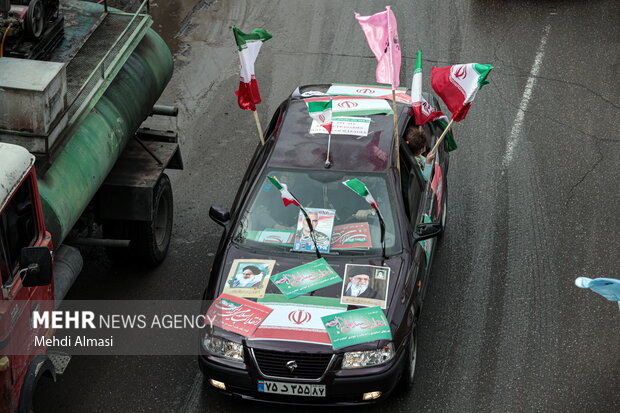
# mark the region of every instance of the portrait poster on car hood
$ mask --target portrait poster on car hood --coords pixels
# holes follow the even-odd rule
[[[227,278],[223,292],[234,296],[250,298],[258,298],[263,297],[271,274],[276,262],[275,260],[245,259],[235,259],[232,264]]]
[[[260,304],[264,304],[274,310],[254,333],[251,340],[266,340],[289,341],[312,343],[330,346],[331,342],[323,323],[321,317],[346,311],[346,305],[339,304],[339,298],[303,296],[289,299],[279,294],[266,294],[264,298],[258,300]]]
[[[335,350],[357,344],[379,340],[391,340],[392,336],[388,321],[382,309],[378,307],[369,307],[321,317]]]
[[[305,208],[313,227],[316,244],[320,252],[329,252],[330,248],[331,238],[335,215],[335,210],[331,209],[309,208]],[[315,246],[312,237],[312,233],[305,217],[300,210],[294,240],[293,251],[315,251]]]
[[[325,259],[321,258],[313,261],[276,274],[271,277],[272,281],[287,298],[292,298],[324,287],[342,282],[342,279],[328,263]]]
[[[224,329],[247,337],[252,335],[255,331],[273,310],[267,306],[239,297],[234,296],[227,294],[221,294],[212,304],[207,312],[206,317],[213,325]]]
[[[390,272],[390,268],[388,267],[366,265],[348,264],[345,267],[345,272],[342,286],[341,303],[368,307],[377,306],[383,309],[386,309]]]

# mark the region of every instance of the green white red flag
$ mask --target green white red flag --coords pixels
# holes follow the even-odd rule
[[[267,179],[280,191],[284,205],[285,207],[292,204],[297,206],[303,209],[299,201],[289,192],[286,184],[280,183],[276,177],[272,177],[268,176]]]
[[[412,106],[416,125],[423,125],[431,121],[434,121],[443,117],[447,122],[448,120],[447,116],[442,112],[436,109],[426,101],[422,94],[422,50],[417,50],[416,64],[412,80]]]
[[[350,189],[357,194],[365,199],[375,211],[379,212],[378,204],[364,183],[355,177],[354,179],[347,180],[342,182],[346,187]]]
[[[331,134],[332,126],[332,101],[330,98],[328,101],[324,101],[308,100],[306,102],[308,109],[309,115],[321,126],[327,130],[328,134]]]
[[[433,89],[442,99],[452,114],[452,120],[456,121],[460,121],[465,118],[478,91],[482,86],[488,83],[486,79],[493,67],[493,65],[472,63],[473,64],[461,64],[442,68],[432,67],[431,84]]]
[[[254,65],[262,44],[273,36],[263,29],[254,29],[251,33],[247,34],[232,26],[232,27],[239,53],[240,63],[240,79],[239,90],[235,92],[238,98],[238,104],[241,109],[256,111],[256,104],[261,102],[261,99],[255,75]]]
[[[376,70],[376,81],[379,83],[390,84],[394,91],[399,85],[399,81],[401,62],[401,53],[397,30],[397,23],[393,12],[390,6],[386,6],[386,10],[369,16],[362,16],[358,13],[354,14],[363,30],[369,45],[378,62]]]

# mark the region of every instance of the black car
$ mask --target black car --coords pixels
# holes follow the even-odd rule
[[[293,235],[300,209],[293,205],[284,207],[281,196],[266,177],[277,176],[305,208],[323,208],[333,211],[333,228],[354,223],[368,229],[370,239],[364,247],[331,244],[333,248],[322,256],[340,276],[344,277],[346,268],[357,265],[378,268],[378,278],[389,271],[389,283],[384,284],[384,311],[393,338],[357,344],[337,350],[328,345],[296,339],[295,331],[270,338],[245,337],[219,328],[211,329],[201,337],[200,367],[210,386],[226,394],[275,403],[310,404],[355,404],[372,402],[386,398],[397,386],[407,390],[412,386],[417,354],[416,328],[429,278],[434,246],[445,225],[449,153],[447,143],[442,143],[438,149],[438,165],[427,182],[424,178],[418,161],[403,138],[407,127],[414,123],[410,104],[397,102],[400,162],[397,162],[392,114],[367,114],[368,131],[366,136],[332,135],[329,159],[331,165],[326,169],[328,135],[309,133],[312,123],[305,100],[310,97],[323,96],[331,85],[312,85],[299,88],[279,106],[265,133],[266,144],[258,146],[247,170],[231,209],[214,206],[210,208],[210,218],[225,228],[203,299],[209,304],[231,284],[231,266],[240,259],[245,261],[275,260],[272,275],[317,260],[317,251],[294,249],[292,242],[261,237],[266,229],[280,229]],[[356,178],[365,183],[379,205],[384,227],[365,199],[343,186],[341,182]],[[328,297],[341,300],[346,291],[342,284],[334,284],[306,294],[307,297]],[[433,145],[443,130],[440,124],[432,122],[423,126]],[[352,107],[359,100],[333,96],[333,107]],[[290,311],[288,319],[299,324],[311,316],[303,312]],[[281,294],[272,281],[266,284],[266,294]],[[435,98],[427,94],[426,99],[439,106]],[[350,304],[345,309],[364,308],[360,305]]]

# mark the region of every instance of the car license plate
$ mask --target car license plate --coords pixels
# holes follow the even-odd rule
[[[325,385],[305,384],[268,381],[258,380],[258,391],[264,393],[284,394],[289,395],[312,397],[325,397]]]

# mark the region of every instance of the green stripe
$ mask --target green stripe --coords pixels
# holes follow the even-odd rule
[[[280,184],[278,180],[274,177],[269,177],[268,175],[267,179],[279,190],[282,190],[283,188]]]
[[[326,110],[331,109],[332,105],[332,100],[327,100],[329,101],[306,101],[306,102],[308,106],[308,110],[310,113],[317,112],[322,112]]]
[[[367,188],[363,182],[356,178],[349,180],[342,183],[359,195],[363,197],[365,197],[369,194]]]
[[[263,29],[255,29],[250,33],[245,33],[239,30],[236,26],[231,26],[235,37],[236,43],[240,51],[247,47],[247,42],[256,41],[260,41],[264,42],[272,38],[272,35]]]
[[[266,294],[263,298],[258,299],[257,301],[263,303],[280,303],[290,305],[302,304],[309,305],[332,307],[346,308],[347,304],[340,304],[340,299],[328,297],[308,296],[299,296],[288,300],[283,294]]]
[[[422,51],[418,49],[416,59],[416,64],[414,72],[414,74],[421,73],[422,71]]]
[[[478,79],[479,87],[481,87],[490,82],[486,79],[488,75],[493,68],[493,66],[489,64],[474,64],[473,66],[474,70],[478,73],[479,77]]]

